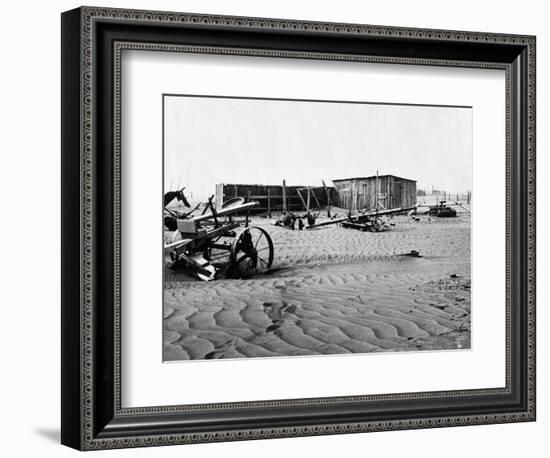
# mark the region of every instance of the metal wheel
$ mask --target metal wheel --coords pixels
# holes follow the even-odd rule
[[[230,276],[238,278],[249,278],[258,273],[263,273],[270,269],[273,262],[274,252],[272,239],[264,229],[252,226],[245,229],[237,235],[231,247],[230,272]]]

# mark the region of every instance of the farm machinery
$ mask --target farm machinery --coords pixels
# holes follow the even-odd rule
[[[411,207],[409,208],[397,208],[380,210],[376,210],[368,212],[359,212],[353,213],[350,211],[346,217],[333,219],[315,224],[307,227],[307,229],[311,229],[334,224],[339,224],[343,227],[362,231],[375,232],[380,232],[390,229],[386,223],[381,217],[390,216],[400,213],[411,211],[415,209],[415,207]]]
[[[221,208],[217,210],[212,202],[213,196],[211,196],[201,215],[176,219],[176,228],[170,242],[165,244],[164,251],[169,258],[172,269],[183,269],[188,273],[201,280],[208,281],[223,276],[227,278],[249,278],[256,274],[268,271],[272,266],[274,254],[273,243],[270,236],[264,229],[254,226],[249,226],[249,218],[248,211],[257,205],[257,202],[246,202],[241,198],[231,199],[223,204]],[[246,213],[244,224],[235,217]]]
[[[289,229],[295,229],[300,230],[304,229],[304,227],[309,227],[314,225],[320,213],[314,213],[309,211],[302,215],[291,212],[282,215],[275,223],[275,225]],[[307,221],[307,226],[305,225],[304,221]]]
[[[189,208],[191,207],[184,193],[185,187],[178,190],[165,193],[164,198],[164,211],[163,218],[164,226],[169,230],[174,232],[177,228],[177,219],[187,219],[199,208],[200,204],[188,212],[167,208],[169,204],[176,200],[182,203],[183,207]]]
[[[470,213],[470,210],[462,205],[460,202],[448,203],[444,200],[440,200],[437,204],[431,205],[419,205],[415,208],[424,207],[429,208],[423,213],[430,216],[446,218],[447,217],[456,217],[457,213],[453,206],[458,206]]]

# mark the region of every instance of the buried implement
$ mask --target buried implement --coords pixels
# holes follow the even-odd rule
[[[248,217],[246,217],[245,226],[241,228],[241,223],[234,220],[234,214],[245,211],[257,205],[257,202],[243,203],[239,202],[223,207],[218,211],[213,207],[211,197],[207,207],[210,211],[193,218],[177,220],[177,229],[171,243],[164,245],[164,253],[168,254],[172,263],[171,267],[175,269],[183,269],[192,275],[202,280],[211,280],[221,275],[232,278],[248,278],[258,273],[262,273],[271,268],[274,254],[272,239],[264,229],[248,225]]]
[[[360,212],[352,213],[351,210],[345,218],[333,219],[308,226],[307,229],[312,229],[335,224],[340,224],[342,227],[372,232],[380,232],[390,229],[380,217],[385,216],[389,216],[401,213],[413,211],[417,207],[409,207],[407,208],[397,208],[381,210],[376,210],[368,212]]]
[[[419,205],[416,207],[426,207],[429,209],[423,213],[430,216],[447,218],[445,217],[457,217],[457,211],[452,206],[458,206],[465,210],[467,213],[471,213],[469,209],[463,206],[461,202],[448,203],[444,200],[440,200],[438,204],[432,205]]]
[[[365,231],[372,232],[379,232],[389,230],[389,226],[380,217],[366,214],[364,215],[360,215],[352,219],[342,222],[341,226],[345,228],[349,228],[359,230],[365,232]]]

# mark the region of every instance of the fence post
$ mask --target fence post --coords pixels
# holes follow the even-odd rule
[[[267,209],[268,217],[270,218],[272,217],[271,213],[271,209],[270,192],[270,188],[268,185],[267,190]]]
[[[283,178],[282,190],[283,196],[283,201],[282,208],[283,214],[286,214],[287,212],[287,197],[286,182]]]
[[[324,180],[322,180],[322,183],[326,193],[327,201],[327,217],[331,218],[331,210],[330,212],[331,204],[329,191],[326,185]]]

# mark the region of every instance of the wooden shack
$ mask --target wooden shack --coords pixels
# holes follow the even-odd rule
[[[337,196],[336,189],[332,187],[295,186],[279,185],[247,184],[233,184],[221,183],[216,185],[215,203],[217,208],[221,208],[222,204],[228,200],[235,197],[240,197],[250,200],[256,201],[260,204],[254,209],[253,213],[263,213],[270,214],[273,212],[302,212],[307,210],[308,204],[310,209],[315,210],[326,207],[329,200],[331,205],[337,203]]]
[[[332,180],[336,189],[340,206],[345,209],[354,211],[363,209],[370,210],[377,209],[377,200],[380,204],[378,208],[406,208],[416,205],[416,181],[392,175],[374,175],[366,177],[358,177]]]

